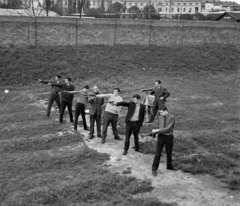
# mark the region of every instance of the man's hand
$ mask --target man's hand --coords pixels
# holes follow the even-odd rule
[[[152,133],[158,133],[159,131],[159,129],[154,129],[153,128]]]
[[[52,85],[52,83],[50,82],[48,82],[48,85]]]
[[[43,80],[39,79],[36,81],[40,82]]]
[[[160,100],[163,100],[165,98],[161,97]]]
[[[67,93],[69,92],[65,90],[62,92]]]

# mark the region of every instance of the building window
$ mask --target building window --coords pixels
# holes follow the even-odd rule
[[[177,4],[180,5],[180,3]]]
[[[180,12],[180,8],[177,8],[177,12]]]
[[[174,8],[172,8],[172,13],[174,10]]]
[[[183,4],[186,5],[186,3]]]
[[[192,11],[190,7],[189,10],[190,13]]]
[[[95,5],[95,1],[93,1],[93,5]]]
[[[166,13],[168,9],[166,7]]]
[[[137,3],[134,4],[137,6]]]
[[[171,4],[174,5],[174,3]]]
[[[187,11],[185,10],[187,9],[183,8],[183,12]]]
[[[192,5],[192,3],[189,4]]]
[[[143,3],[140,4],[143,5]]]
[[[131,3],[128,4],[131,5]]]
[[[161,8],[158,8],[158,12],[161,12]]]
[[[165,4],[168,5],[168,3]]]

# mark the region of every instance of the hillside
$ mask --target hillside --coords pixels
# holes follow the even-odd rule
[[[144,75],[151,76],[157,75],[162,72],[168,72],[182,74],[194,72],[211,71],[211,72],[224,71],[237,71],[237,62],[239,58],[239,50],[237,47],[225,45],[204,45],[200,46],[188,46],[162,47],[122,46],[92,46],[70,47],[42,47],[36,48],[32,47],[26,48],[0,48],[0,85],[28,85],[32,83],[35,78],[49,78],[56,74],[60,74],[64,76],[69,76],[75,79],[87,80],[98,77],[108,80],[112,77],[119,77],[118,83],[122,83],[121,77],[127,76],[135,78],[139,75],[144,76]]]

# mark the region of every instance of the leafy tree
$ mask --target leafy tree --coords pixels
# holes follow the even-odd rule
[[[130,14],[132,18],[137,18],[140,13],[141,13],[141,11],[138,6],[131,6],[128,10],[128,11]]]
[[[143,9],[143,14],[146,19],[155,19],[157,15],[157,12],[154,6],[152,5],[146,5]]]
[[[118,2],[114,2],[112,5],[111,3],[108,9],[108,12],[111,13],[119,14],[123,12],[124,12],[125,7],[124,6],[124,5]]]
[[[93,8],[86,8],[85,10],[84,8],[84,13],[87,15],[97,17],[102,16],[104,14],[104,10],[101,8],[95,8],[97,9]]]

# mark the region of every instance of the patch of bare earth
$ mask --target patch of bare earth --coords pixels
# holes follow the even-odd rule
[[[104,164],[106,164],[111,172],[119,172],[120,174],[133,176],[142,180],[151,180],[154,189],[152,192],[136,195],[136,197],[147,198],[156,197],[163,202],[170,203],[176,203],[181,206],[201,206],[205,205],[212,206],[239,206],[240,198],[237,194],[224,188],[224,184],[217,179],[209,175],[193,175],[179,171],[170,171],[166,169],[166,156],[162,157],[157,177],[152,176],[151,169],[153,159],[153,155],[149,155],[136,152],[131,146],[134,146],[133,137],[131,139],[131,145],[127,155],[126,156],[122,156],[124,141],[115,140],[110,127],[108,130],[108,135],[105,144],[101,144],[101,139],[97,137],[90,140],[88,138],[88,132],[79,127],[79,132],[84,135],[84,140],[89,147],[101,153],[106,153],[110,155],[110,160]],[[141,136],[140,141],[147,141],[147,139]],[[128,171],[128,175],[124,172]]]

